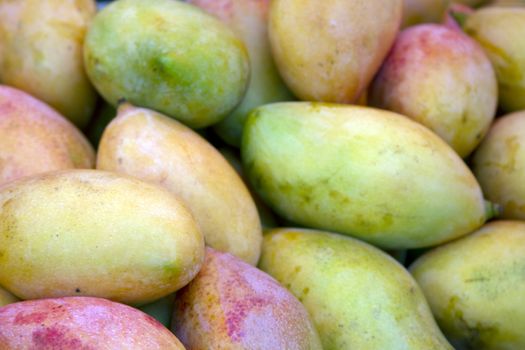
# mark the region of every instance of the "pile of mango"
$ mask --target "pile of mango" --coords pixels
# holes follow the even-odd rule
[[[404,0],[119,0],[97,5],[94,0],[0,0],[0,349],[172,349],[357,350],[525,349],[525,0],[482,1]]]

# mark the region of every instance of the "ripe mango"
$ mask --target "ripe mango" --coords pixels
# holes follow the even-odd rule
[[[435,323],[427,303],[419,287],[409,273],[396,261],[385,253],[365,243],[352,238],[321,231],[287,228],[280,228],[271,231],[265,235],[261,260],[259,265],[262,270],[270,274],[289,289],[306,307],[320,335],[324,350],[378,349],[405,350],[424,350],[452,349]]]
[[[242,159],[248,179],[260,196],[276,213],[289,220],[308,227],[330,230],[356,237],[388,249],[399,249],[432,246],[462,236],[481,226],[486,221],[485,204],[479,184],[460,157],[441,139],[425,127],[403,116],[390,112],[364,107],[301,102],[268,105],[255,109],[249,117],[243,134]]]

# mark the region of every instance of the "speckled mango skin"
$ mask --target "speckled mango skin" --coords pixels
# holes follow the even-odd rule
[[[421,291],[409,273],[396,261],[385,253],[365,243],[352,238],[320,231],[289,228],[278,228],[270,231],[264,238],[263,249],[259,267],[271,275],[284,285],[301,301],[308,311],[319,333],[324,350],[369,349],[415,350],[452,349],[437,326]]]
[[[488,199],[501,205],[503,210],[501,218],[525,220],[525,110],[509,114],[497,119],[491,128],[488,134],[474,154],[472,161],[472,169],[482,188],[485,195]]]
[[[402,12],[402,0],[383,1],[379,0],[327,0],[323,1],[313,0],[271,0],[269,16],[269,36],[272,50],[278,69],[290,89],[300,100],[346,103],[353,103],[366,88],[379,68],[394,41],[400,24]]]
[[[525,335],[522,328],[525,323],[525,306],[522,299],[525,294],[525,223],[517,221],[495,221],[486,225],[473,234],[435,249],[425,254],[414,263],[410,269],[423,291],[441,328],[457,349],[469,349],[490,350],[494,349],[517,350],[525,348]]]
[[[174,195],[159,187],[128,177],[107,172],[92,170],[65,170],[16,181],[10,183],[0,189],[0,285],[22,299],[31,299],[79,295],[102,297],[124,303],[141,304],[156,300],[173,292],[185,285],[196,275],[204,259],[204,242],[202,234],[188,209]]]
[[[5,0],[0,2],[0,83],[21,89],[52,106],[81,129],[86,126],[95,108],[96,94],[84,70],[82,49],[87,28],[96,11],[95,0]]]
[[[251,71],[249,86],[244,98],[236,109],[213,128],[225,142],[236,147],[240,147],[243,126],[247,116],[251,109],[267,103],[281,101],[289,101],[294,99],[278,73],[271,54],[267,31],[269,0],[189,0],[188,2],[199,7],[220,19],[236,32],[243,41],[249,51]]]
[[[525,109],[525,42],[522,37],[525,30],[525,8],[519,7],[488,7],[478,10],[468,17],[462,29],[481,44],[495,68],[499,85],[499,104],[502,109],[509,112]]]
[[[19,300],[13,295],[1,287],[0,288],[0,307],[1,307],[15,302]]]
[[[0,349],[49,349],[72,350],[102,350],[125,349],[148,350],[181,350],[185,349],[178,339],[166,328],[149,316],[131,307],[100,298],[82,297],[67,297],[61,298],[34,300],[16,303],[0,309]]]
[[[206,349],[251,350],[266,349],[307,350],[322,350],[319,337],[303,305],[288,291],[270,276],[229,254],[223,253],[207,248],[205,263],[196,278],[177,293],[172,322],[172,330],[188,349]]]
[[[87,35],[84,50],[87,73],[101,95],[115,107],[119,99],[126,99],[136,105],[153,109],[166,114],[193,128],[202,128],[218,122],[234,109],[244,96],[248,82],[250,69],[248,55],[243,44],[228,27],[215,18],[196,7],[179,1],[167,0],[121,0],[109,4],[97,14]]]
[[[403,0],[403,15],[401,27],[403,28],[422,23],[434,23],[441,22],[450,3],[450,0]]]
[[[97,169],[112,171],[125,174],[163,186],[183,200],[192,212],[204,235],[207,245],[219,250],[229,252],[253,265],[257,263],[260,253],[262,238],[260,219],[254,202],[246,186],[235,171],[218,151],[197,133],[177,121],[151,110],[124,104],[119,107],[117,116],[106,129],[100,143],[97,156]]]
[[[79,130],[71,123],[61,115],[44,103],[24,92],[7,86],[0,85],[0,185],[24,177],[50,171],[73,168],[94,168],[95,156],[93,148]]]
[[[461,159],[447,144],[425,127],[403,116],[390,112],[364,107],[330,104],[296,102],[268,105],[254,110],[246,123],[242,149],[242,160],[247,176],[254,188],[274,211],[286,219],[308,227],[328,230],[350,235],[389,249],[404,249],[435,245],[469,233],[482,225],[485,220],[484,201],[479,184]]]
[[[480,46],[472,39],[458,30],[450,29],[443,25],[433,24],[423,24],[404,30],[399,34],[393,47],[371,87],[370,100],[371,105],[403,114],[428,127],[445,140],[463,159],[472,152],[486,134],[495,115],[498,95],[496,75],[490,61]]]

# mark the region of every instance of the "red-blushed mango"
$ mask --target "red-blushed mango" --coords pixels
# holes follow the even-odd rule
[[[492,210],[492,204],[486,207],[481,189],[472,173],[459,156],[441,139],[427,128],[399,114],[372,108],[345,105],[303,102],[289,102],[272,104],[257,108],[250,115],[245,126],[242,149],[242,162],[248,179],[261,198],[280,216],[302,226],[333,231],[359,238],[387,249],[405,249],[436,245],[467,234],[481,226],[486,220],[486,209]]]
[[[481,141],[488,130],[496,112],[498,92],[496,76],[491,63],[481,47],[472,39],[463,33],[440,24],[423,24],[406,29],[401,32],[371,87],[370,104],[377,107],[390,110],[404,115],[428,127],[441,137],[462,157],[469,155]]]
[[[373,246],[352,238],[326,232],[291,228],[279,228],[270,231],[264,238],[263,251],[259,267],[272,276],[285,286],[302,301],[319,333],[324,350],[380,349],[399,350],[452,350],[436,324],[426,301],[420,289],[410,274],[393,258]]]
[[[86,127],[95,107],[96,94],[84,70],[82,50],[86,30],[95,14],[96,8],[94,0],[0,0],[0,82],[23,90],[52,106],[79,127]]]
[[[302,304],[289,292],[270,276],[229,254],[218,252],[208,248],[204,265],[195,279],[177,293],[171,329],[188,349],[201,350],[226,349],[231,350],[257,350],[261,349],[312,350],[322,349],[319,338]]]
[[[251,71],[249,86],[244,98],[240,105],[214,128],[221,138],[231,145],[238,147],[240,146],[243,125],[250,110],[261,105],[272,102],[293,100],[292,96],[279,75],[272,58],[267,32],[267,17],[270,0],[189,0],[188,2],[197,6],[209,13],[216,16],[229,25],[239,36],[247,47],[250,59]]]
[[[138,350],[185,350],[184,346],[180,342],[170,331],[151,317],[138,310],[128,306],[100,298],[82,297],[67,297],[63,298],[34,300],[15,303],[0,309],[0,349],[21,349],[104,350],[131,349]]]
[[[127,174],[163,186],[184,201],[191,210],[205,237],[206,244],[218,250],[230,252],[253,265],[257,263],[260,253],[262,237],[261,224],[255,204],[248,190],[236,172],[218,151],[198,134],[181,123],[149,109],[135,107],[129,104],[122,104],[118,110],[118,115],[105,130],[100,143],[97,156],[97,169]]]
[[[61,115],[44,103],[20,90],[0,85],[0,185],[24,177],[40,173],[57,170],[73,168],[93,168],[95,159],[95,154],[90,144],[77,128]]]
[[[520,111],[498,118],[491,128],[488,134],[474,154],[472,161],[472,168],[481,186],[486,197],[490,200],[501,205],[503,210],[502,218],[510,219],[525,220],[525,111]]]
[[[0,286],[0,307],[4,306],[11,303],[18,301],[18,299],[10,293],[4,289]]]
[[[497,350],[518,350],[525,349],[525,335],[523,328],[525,321],[525,305],[522,300],[525,293],[525,221],[493,221],[471,235],[431,250],[417,259],[410,269],[416,280],[421,287],[441,328],[456,349]]]
[[[447,9],[450,3],[450,0],[404,0],[402,25],[402,28],[422,23],[441,22],[445,15]]]
[[[87,73],[100,94],[110,103],[115,106],[120,99],[125,99],[137,105],[157,110],[181,121],[192,128],[202,128],[218,122],[231,112],[243,98],[248,84],[250,68],[248,54],[242,42],[224,23],[194,6],[181,1],[167,0],[119,0],[111,3],[98,13],[88,31],[84,48],[84,55]]]
[[[466,32],[481,44],[495,68],[499,85],[499,105],[504,111],[511,112],[525,109],[525,40],[522,39],[525,32],[525,7],[483,7],[468,16],[463,27]]]
[[[402,12],[402,0],[349,0],[275,0],[271,2],[269,17],[269,35],[273,54],[279,70],[285,81],[296,96],[303,100],[346,103],[354,102],[366,88],[379,68],[394,41],[399,28]]]
[[[172,293],[186,284],[197,274],[204,259],[204,242],[202,234],[190,212],[179,199],[163,188],[127,176],[95,170],[66,170],[58,172],[48,173],[12,182],[0,188],[0,284],[21,299],[29,299],[71,296],[95,296],[132,304],[143,304],[160,298]]]

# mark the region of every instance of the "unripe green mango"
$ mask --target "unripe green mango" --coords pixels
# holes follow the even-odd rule
[[[247,120],[243,137],[242,160],[249,181],[269,206],[286,219],[308,227],[330,230],[354,236],[385,248],[396,249],[430,246],[450,240],[471,232],[486,222],[485,205],[479,184],[459,156],[441,139],[425,127],[403,116],[391,112],[363,107],[329,104],[297,102],[268,105],[254,110]]]
[[[363,242],[347,237],[321,231],[282,228],[273,230],[265,236],[259,268],[271,275],[284,285],[305,305],[320,336],[324,350],[346,350],[357,349],[422,350],[452,349],[437,326],[421,291],[409,273],[396,261],[385,253]]]
[[[234,109],[244,96],[249,76],[249,61],[247,52],[243,44],[228,27],[215,18],[194,6],[179,1],[167,0],[120,0],[110,4],[97,14],[87,34],[84,52],[87,73],[97,89],[106,100],[115,106],[119,99],[124,98],[136,105],[153,109],[166,114],[194,128],[201,128],[218,122]]]
[[[525,223],[517,221],[496,221],[488,224],[475,233],[466,237],[437,248],[421,256],[411,267],[411,271],[422,289],[441,328],[457,349],[496,350],[496,349],[517,350],[525,349],[525,306],[523,299],[525,292]]]
[[[495,68],[499,85],[499,104],[502,109],[509,112],[525,109],[525,42],[523,38],[525,31],[525,8],[519,7],[486,7],[475,12],[468,17],[464,25],[464,30],[482,45]]]

